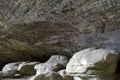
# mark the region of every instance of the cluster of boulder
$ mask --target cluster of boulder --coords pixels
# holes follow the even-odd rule
[[[1,72],[1,76],[5,78],[14,78],[19,77],[24,75],[29,76],[27,75],[32,76],[29,80],[83,80],[80,78],[89,77],[98,76],[102,76],[111,75],[115,73],[117,65],[118,58],[118,54],[113,50],[105,49],[101,49],[90,48],[83,50],[76,53],[73,56],[69,61],[69,59],[68,57],[60,55],[55,55],[51,56],[49,60],[44,63],[36,62],[18,62],[10,63],[4,66]]]

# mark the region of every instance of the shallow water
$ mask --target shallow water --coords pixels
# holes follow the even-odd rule
[[[98,77],[86,78],[80,79],[83,80],[120,80],[120,75],[114,75],[116,76],[112,76],[102,77]],[[29,79],[33,77],[26,77],[24,78],[14,78],[16,79],[9,78],[5,78],[3,79],[4,78],[0,79],[1,80],[31,80]]]
[[[120,80],[120,75],[116,75],[112,76],[102,77],[97,77],[87,78],[83,78],[83,80]]]
[[[30,79],[34,76],[24,76],[24,79],[23,77],[15,78],[0,78],[0,80],[32,80]]]

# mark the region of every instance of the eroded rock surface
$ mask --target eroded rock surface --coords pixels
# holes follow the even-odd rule
[[[86,49],[76,53],[74,55],[70,60],[67,65],[66,70],[66,72],[74,76],[79,76],[83,77],[92,76],[99,76],[103,75],[103,76],[107,75],[111,75],[115,73],[118,59],[118,57],[117,53],[113,50],[106,49],[102,49],[88,48],[90,49]]]
[[[35,75],[36,74],[36,70],[34,68],[35,65],[39,63],[40,62],[31,62],[25,61],[27,62],[15,62],[7,64],[4,66],[1,72],[1,77],[10,78],[21,77],[22,74],[22,76],[26,76]]]
[[[56,72],[60,70],[65,69],[66,65],[67,65],[68,59],[66,56],[56,55],[52,55],[54,56],[51,56],[49,60],[47,62],[38,64],[37,65],[36,64],[34,68],[36,69],[37,73],[36,72],[37,75],[42,74],[44,74],[55,71]]]
[[[10,63],[5,65],[2,70],[1,75],[2,73],[2,77],[7,77],[12,78],[10,77],[15,77],[15,76],[18,72],[18,67],[21,62],[16,62],[14,63]]]

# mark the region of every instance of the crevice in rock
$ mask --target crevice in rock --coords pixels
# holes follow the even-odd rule
[[[120,74],[120,60],[118,60],[118,66],[117,64],[116,74]]]

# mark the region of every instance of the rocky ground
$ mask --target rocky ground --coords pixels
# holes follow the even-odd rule
[[[31,76],[26,76],[28,77],[16,78],[1,78],[1,80],[30,80],[31,78]]]
[[[89,80],[95,78],[97,78],[101,80],[106,79],[107,79],[106,76],[111,76],[109,80],[115,80],[113,79],[115,78],[110,75],[114,75],[116,72],[118,61],[118,54],[116,51],[108,49],[103,49],[89,48],[84,50],[83,50],[76,53],[73,56],[69,61],[69,59],[68,57],[60,55],[55,55],[51,56],[49,60],[44,63],[36,62],[15,62],[7,64],[2,68],[1,74],[2,80],[37,80],[84,80],[85,78]]]

